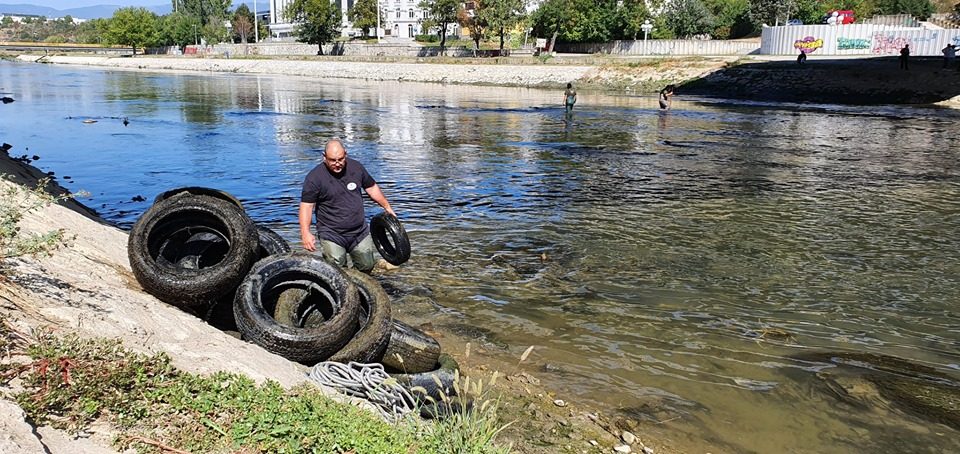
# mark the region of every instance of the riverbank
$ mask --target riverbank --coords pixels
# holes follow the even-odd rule
[[[25,235],[63,229],[70,239],[68,246],[47,257],[18,259],[7,262],[8,267],[0,276],[0,318],[21,333],[51,332],[59,337],[74,334],[86,339],[117,339],[128,349],[147,354],[166,353],[176,369],[205,376],[221,371],[239,373],[259,382],[272,380],[287,388],[306,383],[306,368],[221,332],[194,316],[159,301],[142,291],[132,274],[126,257],[127,233],[104,222],[80,203],[70,201],[47,206],[27,214],[20,224]],[[631,440],[633,453],[650,446],[657,454],[674,452],[636,431],[637,438],[623,433],[633,427],[626,421],[606,419],[604,415],[579,409],[573,396],[560,396],[541,386],[535,372],[526,370],[522,360],[514,363],[488,361],[481,348],[474,347],[472,357],[466,345],[451,345],[438,333],[445,350],[459,360],[464,374],[487,383],[495,370],[502,376],[495,388],[501,407],[501,423],[511,423],[499,438],[520,453],[611,452],[615,446],[625,446],[623,439]],[[100,423],[79,438],[47,426],[34,426],[10,398],[17,386],[0,388],[0,426],[5,434],[21,434],[19,452],[71,453],[76,452],[115,452],[111,442],[119,429]],[[0,152],[0,174],[11,175],[11,181],[0,181],[0,190],[15,185],[31,188],[46,175],[37,168]],[[59,194],[66,190],[52,182],[46,190]],[[327,395],[343,399],[330,390],[321,390]],[[9,352],[5,351],[0,362],[10,360]],[[4,439],[0,439],[0,451],[5,450]]]
[[[255,58],[210,58],[149,56],[125,57],[20,55],[17,60],[26,62],[77,65],[130,70],[213,72],[353,79],[376,81],[401,81],[450,84],[506,86],[561,89],[571,81],[579,90],[598,90],[640,94],[655,93],[668,84],[678,85],[677,96],[703,96],[766,102],[782,102],[868,105],[889,104],[936,104],[947,107],[960,107],[960,70],[943,68],[939,58],[915,58],[909,71],[901,70],[893,57],[809,59],[804,65],[797,65],[792,58],[760,56],[735,57],[619,58],[601,56],[561,57],[554,59],[523,58],[485,59],[420,58],[375,60],[347,60],[341,57]]]

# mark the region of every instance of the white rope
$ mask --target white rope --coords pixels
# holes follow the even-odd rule
[[[411,394],[401,385],[394,381],[385,383],[390,377],[385,371],[382,364],[376,363],[368,364],[353,362],[347,364],[336,362],[328,361],[316,364],[311,370],[308,378],[320,384],[331,387],[350,396],[362,398],[372,403],[384,418],[394,422],[414,410],[413,406],[415,401]]]

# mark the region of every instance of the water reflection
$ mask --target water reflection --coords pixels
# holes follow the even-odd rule
[[[152,75],[0,63],[0,90],[14,93],[19,102],[3,107],[3,140],[41,154],[39,166],[73,176],[71,188],[91,191],[90,205],[121,226],[129,226],[149,203],[130,201],[138,193],[148,197],[175,186],[215,186],[239,196],[253,217],[295,240],[299,183],[319,160],[322,144],[331,136],[343,137],[351,155],[365,163],[404,220],[415,247],[412,261],[384,279],[399,315],[415,322],[427,319],[504,358],[517,357],[529,344],[541,345],[532,361],[535,374],[563,393],[610,408],[648,434],[672,437],[675,444],[693,451],[750,452],[866,450],[960,451],[960,433],[887,408],[852,408],[819,391],[818,375],[832,366],[793,359],[797,352],[816,350],[861,350],[908,358],[956,376],[960,362],[960,323],[955,311],[960,272],[955,252],[960,246],[960,177],[954,152],[956,112],[937,109],[742,104],[676,99],[671,112],[659,112],[655,98],[581,94],[576,111],[568,118],[553,91],[218,75]],[[131,118],[129,127],[105,122],[90,126],[65,118],[78,115]]]

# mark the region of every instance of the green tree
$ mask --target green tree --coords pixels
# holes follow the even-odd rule
[[[102,44],[104,36],[106,35],[109,25],[110,18],[99,18],[86,21],[78,24],[77,35],[76,41],[80,43],[95,44]]]
[[[503,53],[505,41],[505,35],[513,28],[524,20],[526,4],[524,0],[484,0],[485,6],[479,13],[481,20],[488,28],[496,33],[499,38],[499,45],[500,53]]]
[[[206,26],[211,22],[218,22],[222,24],[231,17],[229,11],[232,4],[232,0],[172,0],[173,10],[178,13],[198,18],[202,26]]]
[[[249,9],[246,4],[241,4],[235,11],[231,23],[234,36],[239,39],[241,43],[247,43],[249,37],[253,35],[254,19],[254,15]]]
[[[164,45],[175,45],[182,48],[188,45],[195,44],[199,38],[199,33],[202,27],[199,18],[178,12],[163,16],[161,24]]]
[[[934,12],[934,8],[932,4],[929,0],[876,0],[874,13],[886,15],[893,14],[908,14],[921,19],[927,19]]]
[[[687,39],[697,35],[707,34],[713,31],[715,20],[713,16],[700,0],[676,0],[670,4],[667,13],[667,24],[673,31],[676,36]]]
[[[749,0],[705,0],[704,3],[708,10],[710,10],[715,19],[714,28],[712,34],[715,38],[726,39],[734,39],[746,36],[754,32],[757,28],[750,19],[749,12],[750,8],[750,4]]]
[[[341,24],[339,7],[335,5],[329,0],[295,0],[286,7],[283,13],[284,17],[293,23],[297,23],[297,41],[318,45],[318,55],[323,55],[322,45],[332,41],[339,35]]]
[[[440,44],[441,52],[445,49],[447,30],[450,24],[458,23],[458,12],[460,8],[460,0],[422,0],[418,6],[426,12],[428,17],[420,21],[425,30],[435,28],[437,29],[441,40]]]
[[[135,56],[137,47],[147,47],[155,45],[158,40],[158,17],[153,13],[142,7],[127,7],[116,10],[109,22],[105,36],[107,43],[132,46]]]
[[[758,29],[764,24],[769,25],[785,24],[789,17],[791,12],[796,10],[796,0],[751,0],[749,16]]]
[[[616,11],[613,28],[616,33],[613,34],[620,39],[636,39],[642,32],[642,26],[645,20],[650,20],[650,14],[647,8],[646,3],[642,0],[624,0],[620,7]]]
[[[480,49],[480,43],[485,37],[488,26],[484,13],[488,7],[491,0],[472,0],[473,9],[461,8],[458,11],[458,22],[469,34],[471,39],[474,43],[474,57]]]
[[[357,0],[353,7],[348,13],[348,17],[354,26],[362,30],[364,36],[369,36],[370,29],[375,29],[378,24],[378,13],[377,8],[378,4],[377,0]],[[381,10],[379,19],[381,23],[387,20]]]
[[[4,28],[12,26],[14,23],[13,18],[10,16],[4,16],[0,22],[0,28]]]

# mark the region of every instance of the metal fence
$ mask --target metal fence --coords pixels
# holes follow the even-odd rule
[[[942,50],[950,43],[960,47],[960,29],[930,29],[918,27],[904,27],[870,24],[848,24],[835,26],[827,25],[816,25],[763,27],[760,54],[771,55],[783,55],[796,54],[804,48],[809,55],[897,55],[904,46],[909,44],[911,55],[920,56],[943,56]]]
[[[604,43],[556,43],[555,50],[562,53],[580,53],[589,54],[600,53],[614,55],[628,55],[632,56],[653,55],[657,56],[692,55],[743,55],[756,52],[759,48],[759,43],[755,40],[654,40],[620,40]]]

